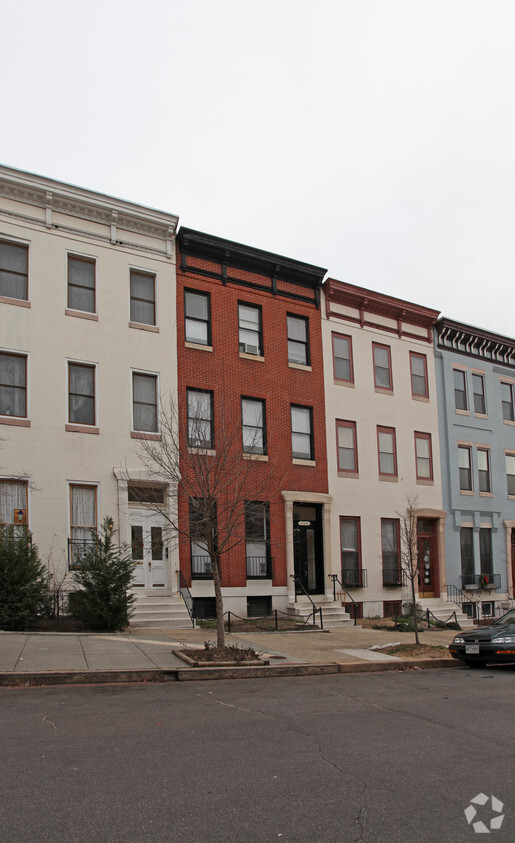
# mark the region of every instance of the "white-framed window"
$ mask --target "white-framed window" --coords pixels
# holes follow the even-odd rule
[[[133,430],[137,432],[150,433],[157,433],[159,429],[158,410],[158,374],[139,371],[132,371],[132,378]]]
[[[69,564],[71,568],[77,565],[83,556],[91,547],[93,543],[92,532],[97,532],[98,522],[97,505],[98,489],[97,485],[76,483],[69,483],[70,503],[70,529],[69,552]]]
[[[157,326],[156,311],[156,274],[151,272],[130,268],[130,321],[135,323],[153,326]]]
[[[192,448],[201,448],[214,449],[214,426],[213,403],[213,391],[188,388],[187,393],[188,446]]]
[[[14,527],[18,529],[24,529],[28,522],[28,481],[24,480],[8,478],[0,478],[0,524]]]
[[[69,309],[92,314],[96,313],[96,262],[94,258],[87,257],[74,254],[68,254],[68,277],[67,306]]]
[[[97,417],[96,398],[96,364],[68,360],[68,420],[70,424],[89,426],[95,426]]]
[[[10,241],[0,240],[0,296],[7,298],[16,299],[22,301],[28,301],[28,245]]]
[[[238,305],[239,349],[240,353],[244,353],[253,354],[259,356],[263,354],[262,329],[262,322],[261,307],[240,302]]]
[[[27,379],[28,355],[15,352],[0,350],[0,415],[17,418],[27,418],[28,414],[27,403]]]
[[[197,290],[185,289],[184,294],[185,340],[187,342],[207,346],[211,346],[211,309],[210,294]]]
[[[242,426],[242,443],[243,453],[263,455],[266,454],[267,445],[266,440],[266,417],[265,402],[260,399],[241,397]]]
[[[455,398],[455,409],[464,412],[468,411],[468,399],[467,395],[466,372],[460,369],[453,369],[454,394]]]
[[[312,413],[312,408],[292,405],[291,407],[292,459],[314,460],[313,424]]]
[[[301,365],[310,366],[309,330],[309,320],[305,317],[288,314],[287,319],[288,357],[288,362]]]

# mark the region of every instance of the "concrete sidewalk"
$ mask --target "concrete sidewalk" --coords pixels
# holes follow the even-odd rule
[[[215,641],[214,630],[194,629],[177,630],[173,629],[134,634],[34,633],[0,632],[0,684],[9,684],[11,679],[47,674],[69,676],[67,682],[76,677],[78,681],[95,681],[96,676],[113,681],[137,681],[137,676],[158,681],[159,675],[188,671],[198,671],[202,669],[187,668],[184,662],[172,653],[172,649],[183,647],[202,647],[205,641]],[[405,666],[406,662],[370,649],[397,642],[414,643],[414,634],[358,628],[334,629],[327,632],[235,633],[225,635],[227,643],[253,647],[270,662],[270,670],[293,673],[316,672],[315,668],[334,666],[334,672],[339,672],[339,667],[377,670],[382,662],[389,662],[385,667]],[[447,646],[456,633],[448,629],[435,632],[424,632],[420,637],[424,644]],[[410,664],[420,664],[420,659]],[[434,666],[442,666],[439,661]]]

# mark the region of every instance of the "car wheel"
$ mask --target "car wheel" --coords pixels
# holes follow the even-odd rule
[[[483,668],[487,664],[487,660],[485,659],[464,659],[466,665],[471,668]]]

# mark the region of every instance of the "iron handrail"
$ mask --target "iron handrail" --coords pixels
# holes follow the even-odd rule
[[[291,578],[293,579],[295,583],[309,600],[313,607],[313,623],[315,624],[316,613],[320,613],[320,625],[322,630],[323,628],[322,609],[316,606],[316,605],[298,576],[294,574],[290,574]]]
[[[179,568],[179,588],[181,596],[184,602],[192,623],[193,629],[195,626],[195,611],[192,596],[182,571]]]
[[[353,606],[354,625],[357,626],[357,615],[358,607],[357,603],[347,590],[343,583],[339,579],[337,574],[329,574],[328,576],[332,579],[333,585],[333,600],[336,601],[337,600],[336,591],[336,583],[338,583],[343,591],[352,602]]]

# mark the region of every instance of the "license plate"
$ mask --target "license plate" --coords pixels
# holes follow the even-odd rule
[[[479,654],[480,652],[480,645],[478,644],[467,644],[465,648],[466,655],[467,654]]]

